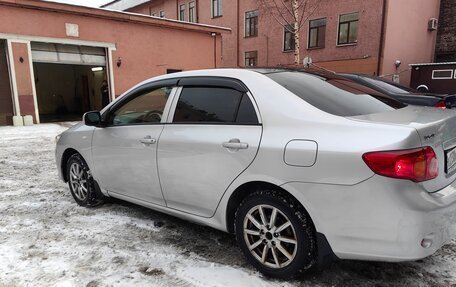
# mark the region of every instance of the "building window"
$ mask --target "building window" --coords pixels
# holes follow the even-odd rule
[[[339,27],[338,40],[337,45],[352,44],[357,43],[358,26],[358,22],[359,18],[357,11],[356,13],[347,14],[343,15],[340,15],[339,20]]]
[[[250,52],[245,52],[245,66],[247,67],[256,66],[257,64],[257,51],[248,51]]]
[[[287,25],[285,26],[284,27],[284,42],[283,51],[294,51],[295,49],[295,40],[294,29],[292,25]]]
[[[453,77],[453,70],[433,70],[432,73],[432,79],[452,79]]]
[[[245,37],[250,37],[257,36],[258,34],[258,10],[254,10],[256,11],[250,11],[245,13]]]
[[[163,11],[159,11],[159,16],[160,18],[164,18],[165,16],[165,12],[162,10]]]
[[[326,22],[326,18],[321,18],[323,19],[318,19],[309,21],[309,37],[308,48],[324,48],[325,46],[325,40]]]
[[[212,17],[219,17],[223,15],[222,10],[222,0],[211,0],[212,2]]]
[[[195,1],[190,1],[188,5],[189,5],[189,22],[193,22],[193,23],[197,22],[196,20],[196,16]]]
[[[185,21],[185,14],[186,6],[187,5],[183,4],[179,6],[179,20],[181,21]]]

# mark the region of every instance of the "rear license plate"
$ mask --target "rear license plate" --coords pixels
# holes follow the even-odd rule
[[[455,168],[456,170],[456,148],[453,148],[453,149],[445,151],[446,159],[446,167],[445,169],[446,173],[451,173]]]

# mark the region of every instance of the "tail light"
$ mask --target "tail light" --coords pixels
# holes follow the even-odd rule
[[[438,162],[434,150],[430,147],[424,147],[415,149],[403,150],[387,151],[371,152],[363,154],[363,159],[370,169],[377,174],[393,178],[408,179],[417,182],[429,180],[438,177]]]
[[[441,109],[446,109],[446,105],[445,101],[441,100],[443,101],[439,101],[436,105],[435,103],[434,107],[443,108]]]

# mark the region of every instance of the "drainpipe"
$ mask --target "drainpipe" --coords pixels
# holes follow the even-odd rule
[[[387,0],[383,0],[382,9],[382,19],[380,37],[380,41],[378,55],[377,75],[378,76],[380,76],[381,68],[381,66],[383,62],[382,57],[383,57],[383,53],[385,37],[386,22],[387,4]]]
[[[217,44],[216,46],[217,40],[217,34],[213,32],[211,34],[212,38],[213,36],[214,44],[214,68],[217,68]]]
[[[240,13],[240,0],[237,0],[237,14],[236,19],[237,23],[236,25],[237,29],[236,42],[237,49],[235,50],[237,51],[236,56],[236,66],[239,67],[240,67],[239,61],[240,47],[240,43],[239,39],[240,33],[239,19]]]

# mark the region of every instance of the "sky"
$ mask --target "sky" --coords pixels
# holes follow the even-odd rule
[[[113,0],[47,0],[45,1],[56,2],[65,3],[69,4],[85,6],[94,7],[98,7],[101,5],[111,2]]]

